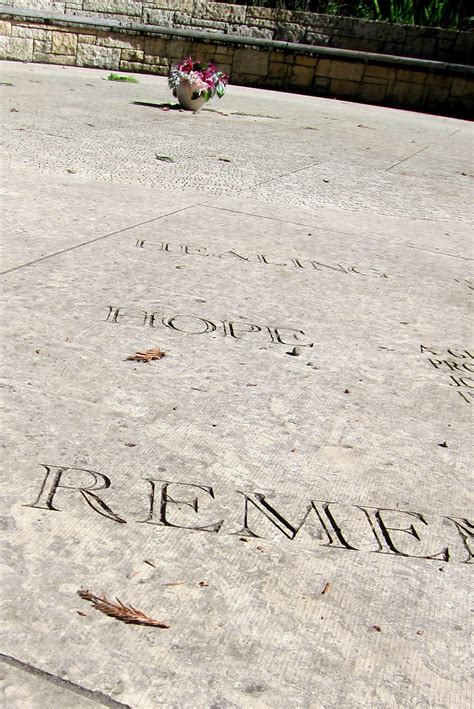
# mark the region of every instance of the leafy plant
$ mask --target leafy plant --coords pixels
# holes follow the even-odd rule
[[[249,6],[257,6],[296,11],[307,11],[322,14],[338,15],[404,24],[461,29],[468,29],[473,26],[474,12],[471,0],[232,0],[237,4]],[[227,0],[217,0],[222,3]]]
[[[212,63],[198,60],[194,60],[189,56],[180,63],[173,65],[170,71],[168,79],[168,83],[174,94],[181,82],[188,82],[194,89],[192,99],[195,99],[204,94],[208,101],[216,96],[220,98],[224,95],[226,85],[229,78]]]
[[[107,76],[107,80],[110,81],[126,82],[131,83],[139,83],[138,79],[132,76],[115,74],[116,73],[111,73]]]
[[[371,19],[388,21],[394,23],[439,27],[450,27],[457,28],[468,25],[471,19],[467,1],[463,0],[363,0],[360,4],[366,8]]]

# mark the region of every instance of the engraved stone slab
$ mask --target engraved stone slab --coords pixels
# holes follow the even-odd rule
[[[252,707],[469,706],[467,604],[473,529],[468,507],[474,354],[470,321],[472,255],[466,223],[437,218],[429,204],[430,220],[396,213],[389,195],[380,194],[370,207],[338,209],[334,203],[299,205],[281,172],[278,181],[285,200],[266,202],[238,190],[177,192],[173,181],[158,188],[145,170],[143,184],[109,181],[101,174],[66,177],[45,164],[40,148],[33,155],[44,167],[20,173],[14,164],[6,193],[3,335],[3,477],[1,523],[5,551],[1,568],[4,625],[0,658],[6,706]],[[449,136],[461,122],[241,89],[232,98],[262,114],[278,113],[281,127],[303,143],[309,132],[304,127],[317,105],[344,128],[352,120],[355,136],[365,135],[362,109],[381,125],[391,116],[408,131],[413,121]],[[124,624],[96,611],[76,594],[80,588],[120,601],[170,625],[169,629]],[[414,214],[431,179],[416,172],[418,190],[404,196]],[[84,100],[95,72],[67,71]],[[116,92],[107,98],[118,126],[129,109]],[[145,364],[128,357],[158,347],[166,357]],[[250,121],[241,129],[234,122],[227,137],[253,140]],[[59,69],[33,68],[40,78],[59,76]],[[291,139],[275,159],[291,163]],[[346,167],[359,160],[358,148],[347,148]],[[14,79],[23,87],[29,69],[19,66]],[[110,175],[120,170],[120,159],[109,154]],[[394,140],[386,149],[402,158],[402,146]],[[78,160],[89,161],[87,147],[77,144]],[[208,123],[195,130],[213,140]],[[382,185],[384,168],[370,167]],[[202,165],[193,184],[207,179]],[[43,138],[32,130],[31,147]],[[182,150],[194,150],[192,135]]]

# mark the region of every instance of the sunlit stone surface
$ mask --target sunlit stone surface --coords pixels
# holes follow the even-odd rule
[[[224,99],[195,115],[161,108],[171,100],[164,79],[141,76],[139,85],[103,82],[107,72],[3,63],[3,115],[3,390],[2,599],[4,623],[0,667],[6,707],[295,707],[469,707],[469,628],[467,600],[472,542],[469,502],[474,355],[469,305],[472,297],[472,132],[468,122],[307,97],[229,87]],[[76,594],[80,588],[116,599],[170,625],[169,629],[124,624],[96,611]],[[166,357],[144,364],[126,357],[159,346]]]

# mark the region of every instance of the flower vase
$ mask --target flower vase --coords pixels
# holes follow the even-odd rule
[[[207,102],[208,98],[207,92],[202,90],[202,86],[201,82],[192,82],[182,79],[176,89],[176,96],[180,105],[183,109],[195,112],[201,109],[203,105]]]

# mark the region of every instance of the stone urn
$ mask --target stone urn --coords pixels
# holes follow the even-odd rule
[[[183,78],[175,90],[175,94],[181,107],[186,110],[190,110],[196,112],[201,109],[208,100],[207,86],[200,81],[192,82]]]

